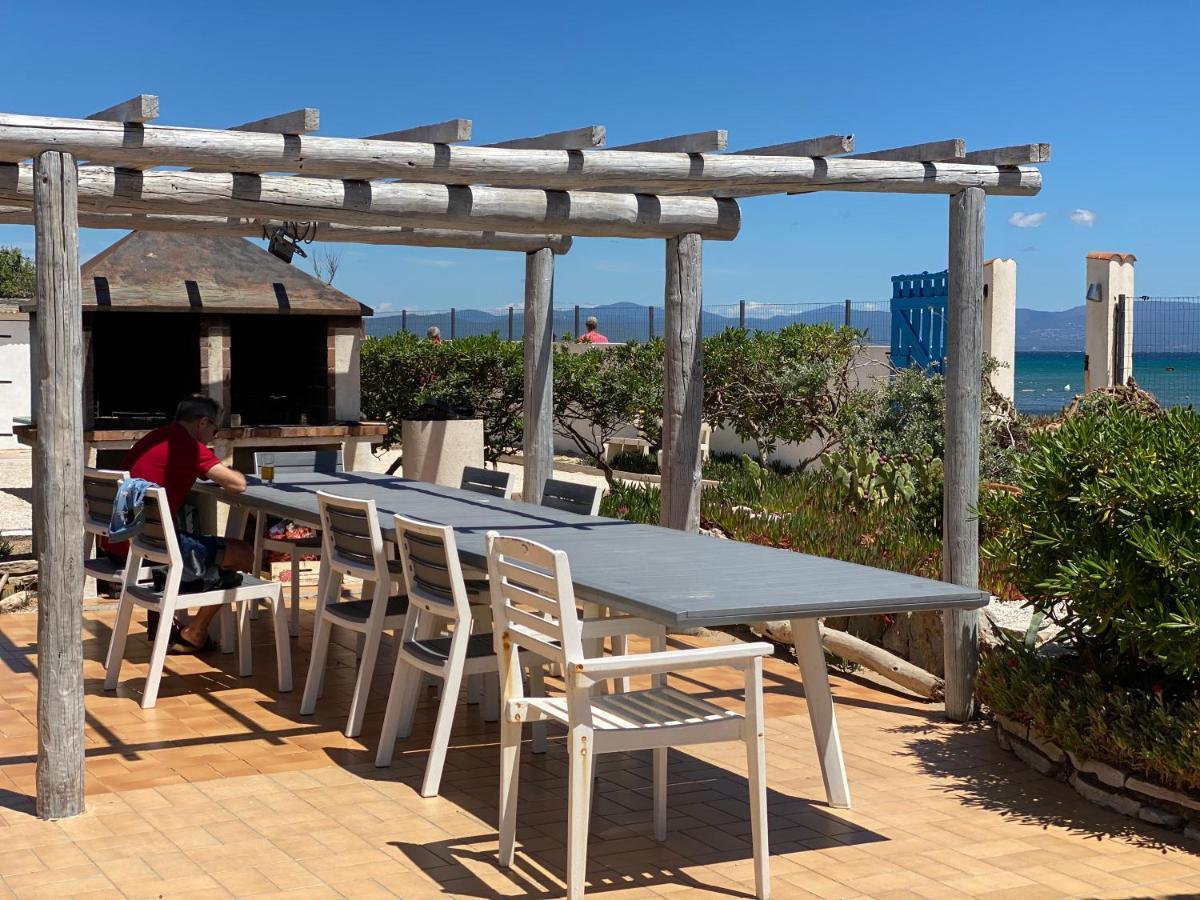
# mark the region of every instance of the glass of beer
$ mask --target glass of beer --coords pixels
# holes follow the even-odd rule
[[[275,472],[275,467],[273,463],[264,463],[261,467],[261,473],[263,481],[269,483],[274,482]]]

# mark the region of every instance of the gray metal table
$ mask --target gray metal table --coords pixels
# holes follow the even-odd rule
[[[463,562],[485,568],[485,533],[492,530],[524,537],[567,552],[579,597],[676,628],[749,623],[766,620],[790,619],[828,799],[832,806],[849,807],[850,800],[817,618],[953,608],[979,608],[987,604],[987,593],[946,583],[805,554],[600,517],[589,517],[422,482],[369,473],[282,475],[269,485],[249,477],[248,491],[234,496],[204,482],[195,489],[231,504],[228,535],[243,535],[247,512],[252,508],[314,526],[319,524],[316,490],[375,501],[385,537],[394,537],[393,513],[453,526]]]

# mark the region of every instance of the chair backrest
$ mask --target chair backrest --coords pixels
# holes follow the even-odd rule
[[[580,626],[566,553],[526,539],[487,532],[488,567],[497,649],[522,648],[538,656],[557,663],[567,672],[569,664],[583,661]]]
[[[547,478],[544,485],[541,506],[587,515],[598,515],[603,492],[601,487]]]
[[[463,472],[460,488],[462,489],[505,499],[509,499],[512,493],[511,478],[511,473],[504,471],[465,466]]]
[[[107,536],[110,526],[115,499],[120,483],[129,477],[128,471],[98,469],[89,467],[84,470],[83,486],[84,498],[84,531],[98,535]]]
[[[144,498],[144,523],[142,529],[131,541],[131,554],[170,567],[169,579],[172,574],[177,581],[181,574],[182,558],[165,488],[156,486],[147,488]],[[137,565],[128,567],[136,572]]]
[[[343,497],[319,491],[318,496],[323,547],[322,562],[338,572],[378,583],[388,583],[387,557],[374,501]]]
[[[273,464],[275,468],[275,474],[302,474],[311,473],[334,474],[343,472],[343,455],[341,450],[317,450],[313,451],[283,451],[255,452],[254,457],[255,475],[261,477],[262,465]]]
[[[452,527],[419,521],[398,514],[394,517],[398,554],[403,570],[410,611],[415,607],[440,618],[452,621],[458,626],[465,623],[468,628],[471,621],[470,605]],[[419,627],[410,614],[411,629],[406,627],[405,640],[412,640]]]

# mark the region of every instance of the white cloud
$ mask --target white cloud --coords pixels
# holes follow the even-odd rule
[[[460,264],[456,261],[425,257],[415,257],[410,260],[417,265],[440,269],[449,269]]]
[[[1075,223],[1089,228],[1093,226],[1097,218],[1097,214],[1091,210],[1083,208],[1077,208],[1071,213],[1070,218]]]
[[[391,303],[381,303],[374,306],[375,311],[386,311],[394,309],[394,305]]]
[[[1036,228],[1040,226],[1048,216],[1048,213],[1042,212],[1031,213],[1015,212],[1008,218],[1008,223],[1014,227],[1023,228]]]

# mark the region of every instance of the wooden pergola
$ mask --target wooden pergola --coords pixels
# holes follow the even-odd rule
[[[471,122],[459,119],[361,138],[317,137],[318,111],[306,109],[221,130],[157,125],[158,97],[142,95],[81,120],[0,113],[0,222],[35,225],[37,274],[36,397],[38,439],[34,454],[34,524],[40,570],[37,809],[44,819],[76,815],[84,810],[84,714],[81,640],[83,427],[78,227],[176,231],[253,236],[287,223],[316,223],[318,240],[525,252],[525,498],[535,503],[553,464],[551,320],[555,255],[568,252],[573,236],[665,239],[665,355],[666,361],[661,525],[681,529],[698,529],[703,372],[700,327],[703,241],[735,239],[740,225],[739,197],[833,191],[949,196],[949,291],[943,580],[978,587],[977,499],[981,384],[984,201],[987,194],[1031,196],[1042,187],[1038,163],[1049,161],[1049,145],[1035,143],[969,152],[961,138],[857,154],[852,135],[831,135],[727,153],[727,132],[711,131],[607,148],[604,127],[592,126],[482,146],[469,145]],[[977,660],[977,612],[945,613],[946,715],[959,722],[971,718]]]

